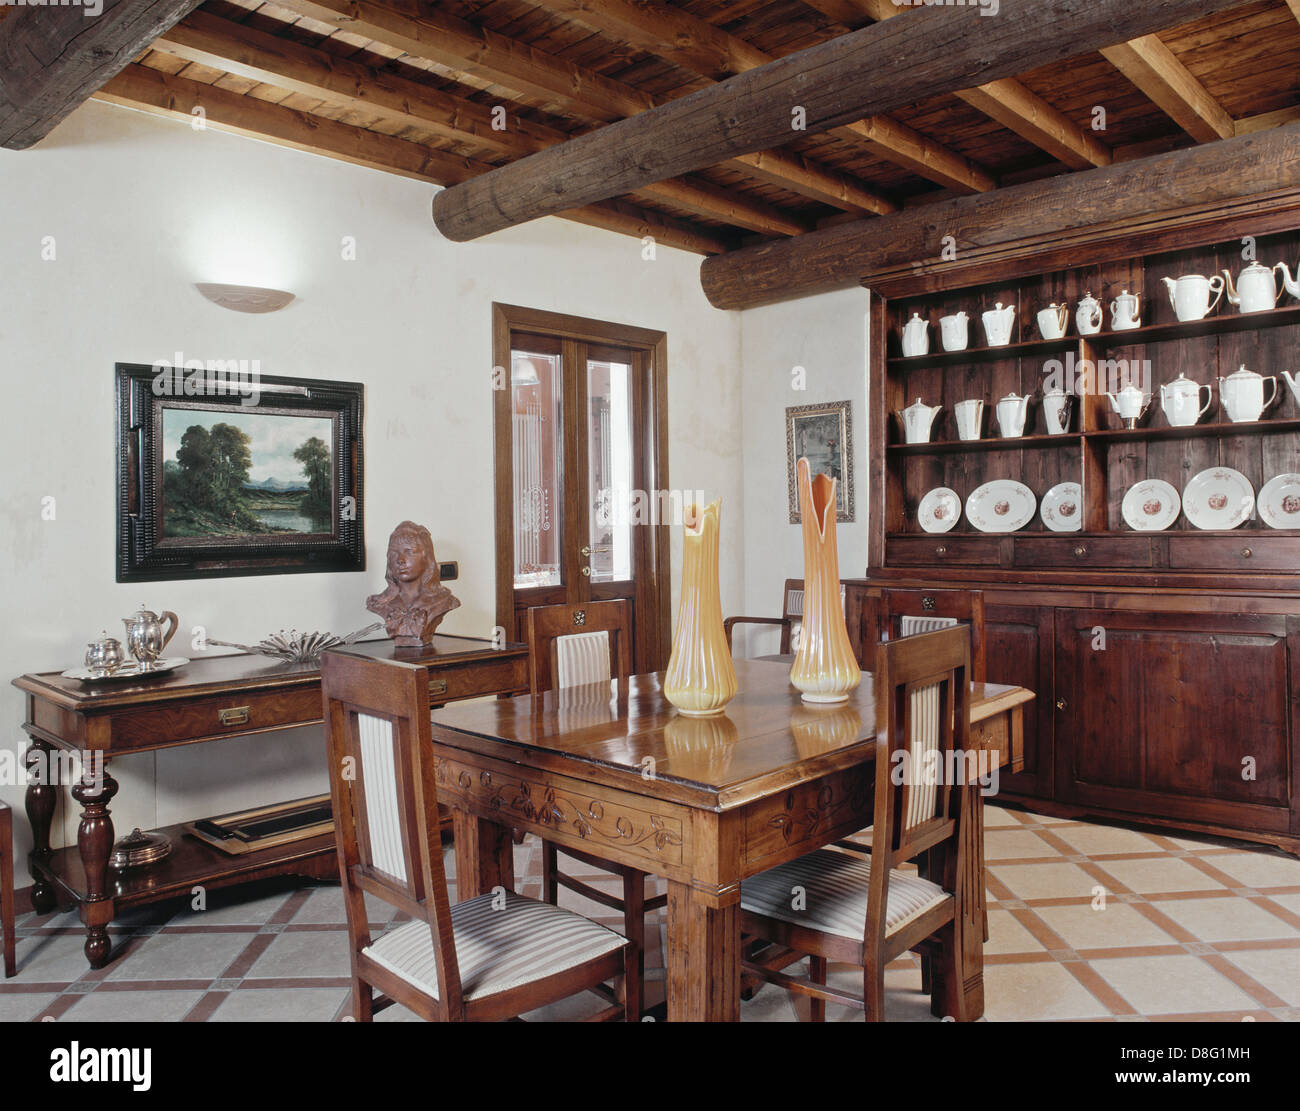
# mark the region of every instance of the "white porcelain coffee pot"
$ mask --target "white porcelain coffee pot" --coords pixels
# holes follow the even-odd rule
[[[1001,399],[996,405],[996,415],[1003,438],[1016,438],[1023,434],[1028,411],[1029,395],[1018,396],[1013,393]]]
[[[1271,376],[1266,378],[1242,365],[1238,371],[1226,378],[1219,377],[1220,396],[1231,422],[1259,421],[1263,413],[1277,400],[1277,379]],[[1266,402],[1264,396],[1265,383],[1272,383],[1272,393]]]
[[[1077,329],[1080,334],[1094,334],[1100,331],[1102,324],[1102,304],[1088,291],[1078,303],[1075,316]]]
[[[1298,265],[1294,280],[1288,266],[1285,262],[1279,262],[1274,268],[1281,273],[1283,281],[1283,287],[1287,293],[1296,298],[1300,299],[1300,265]]]
[[[1065,334],[1067,329],[1069,312],[1067,303],[1058,304],[1053,303],[1037,313],[1037,322],[1043,338],[1049,340],[1062,338]]]
[[[965,311],[960,311],[955,314],[945,316],[940,319],[941,338],[943,349],[947,351],[957,351],[966,350],[968,343],[968,331],[969,317]]]
[[[1224,289],[1224,280],[1217,275],[1207,278],[1201,275],[1183,275],[1176,279],[1166,277],[1162,279],[1166,285],[1171,303],[1180,322],[1201,320],[1216,307]],[[1214,300],[1210,301],[1210,293],[1215,293]]]
[[[954,413],[959,439],[966,441],[979,440],[981,435],[984,401],[980,399],[968,399],[954,404]]]
[[[914,312],[911,318],[904,326],[902,332],[902,347],[903,355],[909,357],[919,356],[927,354],[929,349],[929,335],[927,322],[921,319],[918,313]]]
[[[1253,262],[1241,271],[1235,285],[1228,269],[1223,271],[1227,300],[1244,314],[1265,311],[1274,308],[1283,291],[1276,282],[1275,273],[1276,267],[1270,269],[1257,262]]]
[[[1151,401],[1150,395],[1144,393],[1138,386],[1130,384],[1119,391],[1118,395],[1106,393],[1115,411],[1128,428],[1134,428],[1139,420],[1144,416]]]
[[[1111,301],[1110,308],[1112,316],[1111,324],[1112,330],[1130,330],[1140,327],[1140,297],[1136,294],[1131,294],[1125,289],[1121,294]]]
[[[1016,317],[1016,305],[1004,306],[1001,302],[997,302],[994,309],[988,310],[981,315],[988,347],[1005,346],[1010,342],[1012,330]]]
[[[1046,430],[1049,434],[1058,435],[1068,431],[1073,398],[1058,386],[1043,392],[1043,410]]]
[[[1209,408],[1213,401],[1212,387],[1208,384],[1199,384],[1180,373],[1177,379],[1161,385],[1160,390],[1161,407],[1170,425],[1177,427],[1194,426]],[[1206,400],[1204,406],[1200,405],[1200,390],[1206,390]]]
[[[1298,405],[1300,405],[1300,375],[1293,376],[1290,372],[1283,371],[1281,373]]]
[[[942,406],[926,406],[919,397],[912,405],[897,413],[904,432],[905,442],[909,444],[929,443],[933,422],[941,410]]]

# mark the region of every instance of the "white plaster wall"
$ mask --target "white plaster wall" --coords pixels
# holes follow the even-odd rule
[[[756,616],[780,616],[784,579],[803,577],[801,526],[788,524],[785,408],[851,399],[855,520],[836,525],[841,577],[862,576],[867,568],[867,389],[868,291],[855,288],[742,312],[742,340],[745,488],[745,614]],[[759,655],[779,651],[779,628],[737,626],[736,655]],[[795,367],[805,368],[805,389],[793,389]]]
[[[201,624],[218,638],[250,641],[282,626],[345,632],[370,622],[363,598],[380,586],[387,533],[403,517],[430,525],[441,558],[461,560],[461,606],[443,625],[448,632],[487,636],[494,621],[490,305],[494,300],[665,330],[669,338],[670,483],[724,498],[721,587],[725,612],[733,614],[797,566],[797,530],[783,523],[746,579],[744,541],[772,538],[771,526],[744,531],[751,503],[765,521],[783,520],[782,376],[793,361],[810,366],[810,398],[848,396],[861,342],[818,343],[798,310],[768,310],[748,365],[740,361],[740,315],[711,309],[699,288],[698,257],[661,247],[654,262],[643,261],[638,241],[553,218],[463,246],[444,241],[432,225],[430,185],[91,102],[31,151],[0,153],[0,370],[4,381],[0,468],[1,678],[79,665],[86,641],[105,627],[120,636],[120,619],[141,603],[178,612],[184,631]],[[114,362],[152,362],[178,351],[197,358],[258,358],[265,374],[362,381],[365,385],[367,573],[279,576],[122,586],[114,580]],[[325,789],[318,729],[173,749],[114,762],[121,789],[112,809],[118,830],[159,825]],[[191,286],[206,279],[293,289],[301,299],[287,310],[266,316],[235,314],[209,304]],[[0,690],[0,758],[22,753],[22,696],[6,683]],[[860,523],[840,533],[847,567],[865,563],[865,543],[852,538]],[[60,811],[55,837],[75,839],[75,806]],[[746,483],[742,464],[748,446],[761,457],[758,482]],[[847,297],[826,307],[822,324],[856,309]],[[22,790],[9,776],[0,797],[21,809]],[[31,845],[25,820],[15,822],[20,862]],[[356,237],[356,261],[341,259],[342,237]],[[56,520],[41,520],[41,498],[56,498]],[[41,260],[45,236],[54,236],[56,260]],[[186,634],[169,651],[192,656]],[[755,428],[745,444],[741,425],[752,416]]]

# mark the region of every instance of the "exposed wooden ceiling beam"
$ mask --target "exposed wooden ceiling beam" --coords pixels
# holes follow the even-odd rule
[[[1289,8],[1298,21],[1300,19],[1300,0],[1285,0]]]
[[[1037,245],[1058,250],[1078,241],[1101,242],[1129,236],[1140,230],[1193,223],[1230,204],[1244,209],[1267,202],[1300,206],[1300,123],[1285,127],[972,196],[959,197],[874,220],[856,221],[774,244],[747,248],[704,261],[700,275],[707,297],[718,308],[738,309],[855,285],[897,280],[910,275],[967,268]],[[941,260],[938,248],[940,234],[955,237],[957,262]]]
[[[203,108],[205,126],[438,185],[454,183],[491,168],[488,164],[239,94],[132,63],[95,93],[93,98],[192,123],[195,108]],[[639,237],[653,235],[658,243],[697,253],[721,253],[735,245],[729,238],[614,200],[561,214],[567,219]]]
[[[364,36],[417,58],[438,62],[474,85],[499,85],[552,104],[586,120],[609,122],[644,112],[660,103],[641,90],[545,53],[425,5],[418,15],[369,0],[280,0],[278,5],[327,25]],[[761,158],[746,154],[729,160],[740,170],[757,172],[763,178],[808,198],[852,212],[881,214],[894,211],[898,207],[850,176],[789,153],[769,150]]]
[[[777,146],[790,139],[791,107],[803,107],[808,133],[822,132],[950,91],[977,86],[1021,71],[1234,7],[1240,0],[1149,0],[1137,6],[1129,0],[1002,0],[999,18],[983,18],[978,7],[926,7],[820,44],[516,162],[436,196],[434,219],[447,237],[462,241],[568,208],[636,190],[644,185],[750,152]]]
[[[1089,130],[1080,126],[1016,79],[1008,77],[971,88],[956,91],[955,95],[979,111],[1073,169],[1080,169],[1109,164],[1112,160],[1110,149]],[[878,22],[908,11],[889,0],[809,0],[811,5],[829,15],[826,6],[853,21],[846,26],[859,27],[869,19]]]
[[[1150,34],[1100,50],[1102,55],[1185,131],[1201,143],[1232,136],[1236,132],[1233,119],[1155,34]]]
[[[505,130],[493,129],[492,108],[450,95],[429,86],[265,32],[198,11],[159,37],[153,47],[175,57],[362,111],[405,126],[418,124],[456,142],[477,144],[497,153],[519,158],[569,139],[567,133],[513,116]],[[647,196],[702,216],[722,220],[761,234],[794,235],[808,230],[807,224],[768,204],[722,190],[703,181],[681,180],[661,182],[642,191]]]
[[[536,0],[541,6],[573,22],[661,57],[692,73],[714,80],[760,67],[777,57],[689,12],[651,0]],[[964,192],[986,191],[997,186],[993,177],[973,162],[889,116],[878,116],[833,130],[830,134],[902,166],[945,187]]]
[[[20,151],[36,143],[107,80],[123,68],[160,33],[198,4],[199,0],[102,0],[102,10],[96,11],[86,5],[9,7],[0,23],[0,146]]]

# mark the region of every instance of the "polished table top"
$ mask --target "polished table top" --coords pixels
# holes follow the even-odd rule
[[[458,704],[434,711],[435,741],[501,758],[568,774],[593,775],[612,785],[712,809],[730,809],[767,794],[873,758],[874,698],[870,673],[863,673],[862,682],[846,703],[830,706],[807,706],[789,682],[788,663],[736,659],[739,693],[719,716],[695,719],[679,714],[662,693],[662,672],[500,701]],[[1033,699],[1033,693],[1018,687],[995,684],[972,685],[972,721],[982,720]]]

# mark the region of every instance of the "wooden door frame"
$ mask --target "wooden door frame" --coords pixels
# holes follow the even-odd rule
[[[511,332],[541,333],[559,338],[636,349],[649,361],[650,417],[640,428],[650,490],[668,489],[667,366],[667,337],[663,331],[492,302],[493,364],[504,371],[506,387],[493,390],[494,515],[496,531],[496,621],[509,635],[514,623],[515,607],[513,575],[514,527],[512,483],[512,456],[506,449],[510,427]],[[647,571],[650,576],[652,612],[636,614],[636,636],[639,641],[653,633],[653,641],[645,642],[649,658],[659,660],[660,668],[666,667],[671,642],[670,623],[671,597],[670,525],[661,519],[651,530]]]

